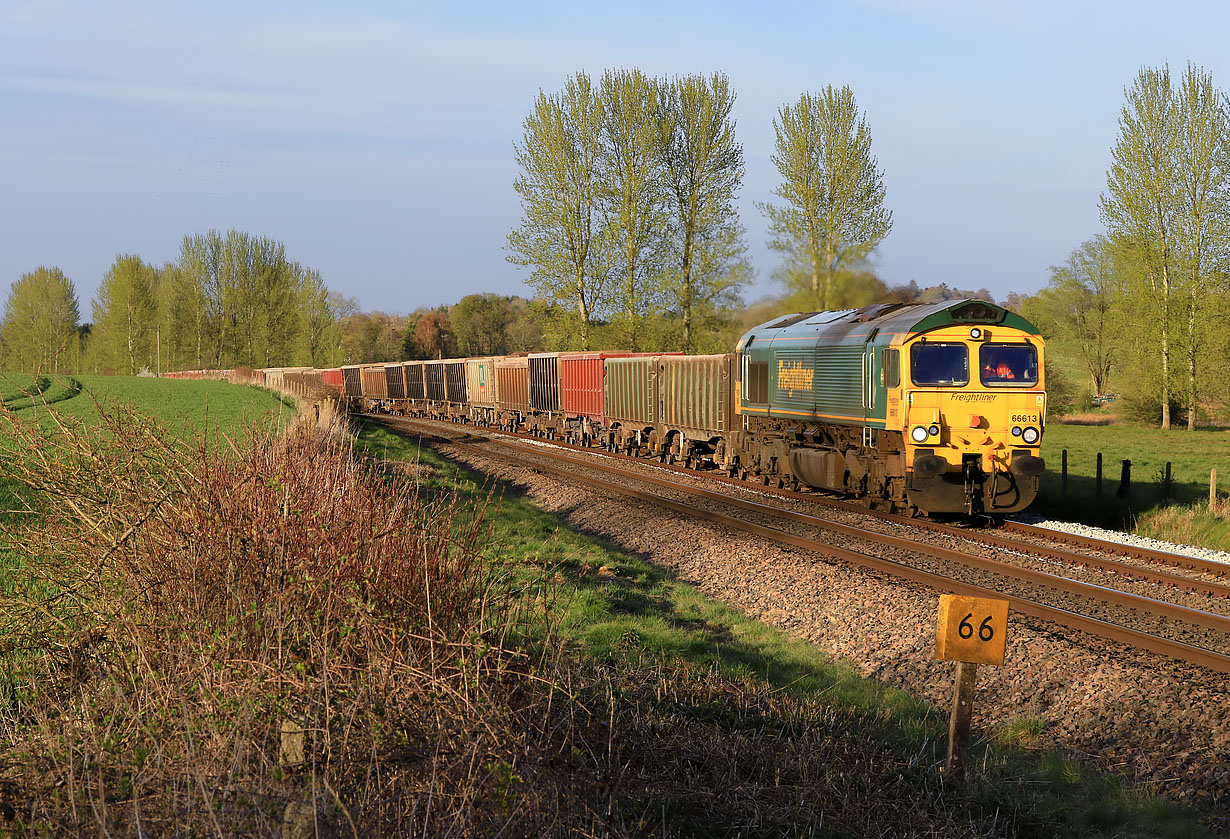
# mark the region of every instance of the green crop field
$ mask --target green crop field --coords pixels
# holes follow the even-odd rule
[[[205,432],[214,440],[242,435],[249,428],[268,427],[294,417],[297,408],[268,391],[216,381],[193,381],[130,377],[90,376],[64,377],[39,377],[18,373],[0,373],[0,400],[22,420],[37,419],[45,421],[50,410],[67,419],[89,422],[97,418],[100,407],[107,411],[134,411],[153,417],[171,434],[182,440],[195,439]],[[5,479],[0,479],[0,518],[13,523],[25,515],[11,512],[23,508],[22,488]]]
[[[134,410],[153,417],[172,431],[186,438],[207,430],[228,436],[240,433],[249,426],[280,422],[293,417],[296,411],[294,406],[269,392],[255,387],[231,385],[225,382],[103,376],[45,377],[37,379],[27,374],[0,373],[0,396],[5,406],[23,416],[34,415],[40,410],[51,409],[66,417],[87,419],[97,415],[99,406]]]

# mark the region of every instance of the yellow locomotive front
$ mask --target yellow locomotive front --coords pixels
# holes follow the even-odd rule
[[[952,324],[905,336],[900,346],[903,374],[899,393],[889,393],[889,417],[897,416],[904,439],[907,470],[906,493],[910,504],[925,512],[963,510],[969,513],[1003,514],[1023,510],[1037,494],[1039,478],[1045,467],[1040,450],[1045,421],[1044,341],[1019,317],[1020,324]]]

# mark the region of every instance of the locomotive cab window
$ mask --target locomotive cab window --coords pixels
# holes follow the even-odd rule
[[[1030,344],[989,344],[980,345],[979,354],[980,377],[982,384],[990,386],[1032,386],[1038,383],[1038,364],[1036,348]]]
[[[744,382],[745,393],[744,398],[749,404],[768,404],[769,388],[769,366],[768,361],[755,361],[748,359],[745,369],[746,375]]]
[[[900,386],[900,354],[898,349],[889,349],[884,351],[883,356],[883,365],[882,372],[883,384],[889,388],[895,388]]]
[[[924,342],[911,345],[911,371],[913,382],[917,385],[944,386],[963,386],[969,383],[969,367],[967,346],[962,343],[932,343]]]

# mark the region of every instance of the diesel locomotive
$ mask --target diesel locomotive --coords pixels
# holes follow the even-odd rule
[[[1004,514],[1024,509],[1036,495],[1044,464],[1039,451],[1045,424],[1044,342],[1036,328],[1018,315],[979,299],[925,304],[878,304],[854,310],[802,313],[779,318],[747,331],[733,353],[700,356],[619,352],[561,353],[355,365],[324,371],[284,369],[266,375],[290,390],[333,387],[349,409],[425,417],[516,431],[702,469],[778,487],[825,489],[853,496],[872,507],[914,513]]]
[[[794,315],[755,327],[738,344],[740,424],[731,435],[731,445],[752,473],[788,474],[794,482],[857,495],[876,505],[926,512],[1005,513],[1022,510],[1035,498],[1044,463],[1039,453],[1045,420],[1044,343],[1035,327],[1019,316],[985,301],[968,300],[924,305],[881,304],[857,310]]]

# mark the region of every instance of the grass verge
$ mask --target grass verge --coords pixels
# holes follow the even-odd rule
[[[789,825],[788,833],[833,831],[831,835],[1004,835],[1177,836],[1205,835],[1193,812],[1134,790],[1119,777],[1035,746],[1044,733],[1040,720],[1010,721],[976,739],[971,757],[973,776],[963,789],[950,788],[940,779],[948,716],[898,691],[858,677],[852,668],[708,598],[653,565],[609,542],[572,530],[563,518],[543,511],[508,486],[494,484],[406,438],[367,424],[360,435],[361,445],[375,457],[408,463],[423,485],[483,500],[493,488],[499,500],[487,516],[502,565],[526,592],[550,591],[556,607],[554,629],[586,658],[619,674],[658,667],[679,681],[674,690],[630,691],[620,697],[621,713],[633,719],[675,714],[680,685],[722,685],[712,704],[693,694],[685,712],[687,745],[676,741],[659,759],[671,763],[678,748],[700,762],[721,767],[725,779],[695,776],[685,796],[717,796],[724,787],[765,792],[756,782],[799,766],[796,748],[808,742],[825,764],[791,791],[798,806],[758,817],[750,799],[738,814],[724,814],[747,835],[771,835]],[[725,759],[735,736],[738,748],[755,754],[764,774],[748,776],[750,766]],[[668,823],[681,833],[714,815],[693,810]],[[737,724],[748,702],[765,704],[755,719],[760,736]],[[638,734],[620,728],[615,736],[636,742]]]

